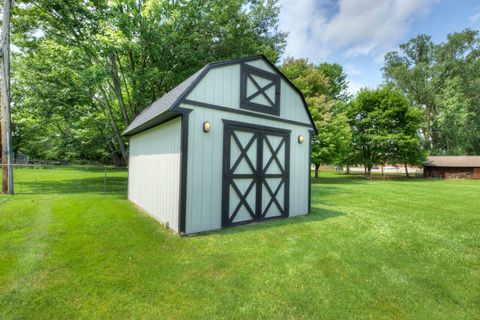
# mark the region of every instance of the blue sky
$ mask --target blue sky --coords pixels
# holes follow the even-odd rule
[[[280,16],[280,30],[289,32],[285,56],[304,57],[315,63],[322,61],[341,63],[348,76],[350,92],[354,93],[362,87],[375,87],[383,81],[382,76],[383,57],[386,52],[396,50],[400,44],[421,33],[431,35],[434,42],[444,42],[447,34],[468,28],[480,29],[480,0],[280,0],[281,9]]]

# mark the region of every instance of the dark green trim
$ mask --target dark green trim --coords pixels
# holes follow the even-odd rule
[[[186,230],[186,211],[187,189],[188,184],[187,180],[188,168],[188,145],[189,113],[193,110],[189,109],[178,108],[178,111],[182,113],[181,126],[181,156],[180,179],[180,184],[179,207],[179,234],[185,234]]]
[[[315,131],[311,130],[309,130],[309,156],[308,179],[308,213],[312,212],[311,211],[311,178],[312,152],[312,147],[313,137],[315,133]]]
[[[172,111],[167,111],[156,117],[150,120],[130,131],[122,135],[129,137],[142,132],[159,125],[167,122],[179,116],[181,116],[181,113]]]

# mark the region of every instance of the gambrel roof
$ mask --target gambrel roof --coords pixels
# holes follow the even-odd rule
[[[284,79],[289,86],[300,95],[303,104],[309,118],[312,129],[316,132],[316,128],[314,124],[313,119],[308,109],[302,93],[263,55],[255,55],[251,56],[232,60],[213,63],[208,64],[199,70],[144,110],[136,117],[124,131],[122,135],[130,136],[150,128],[166,121],[181,114],[175,109],[185,98],[211,69],[218,67],[250,61],[261,59],[264,61]]]

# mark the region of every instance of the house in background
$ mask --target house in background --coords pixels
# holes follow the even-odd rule
[[[159,221],[181,234],[189,234],[268,219],[304,215],[310,211],[310,170],[311,134],[316,130],[303,97],[299,90],[273,65],[263,55],[210,64],[203,68],[144,110],[124,131],[124,135],[129,136],[129,165],[128,198]]]
[[[480,179],[480,156],[428,156],[424,168],[424,177],[436,178],[453,179],[463,178],[470,179]]]

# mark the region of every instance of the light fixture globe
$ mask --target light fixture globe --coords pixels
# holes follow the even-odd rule
[[[209,121],[205,121],[203,124],[203,130],[206,134],[207,133],[210,131],[211,127],[211,125]]]

